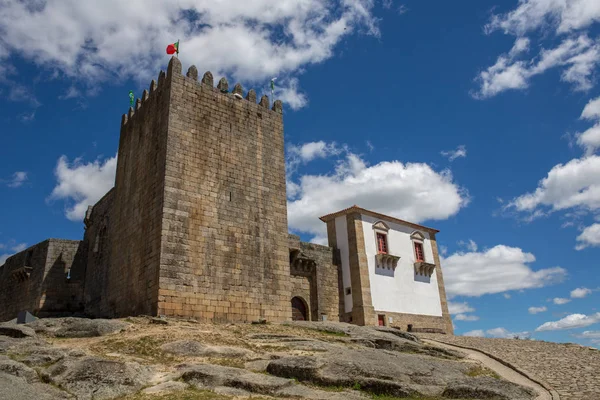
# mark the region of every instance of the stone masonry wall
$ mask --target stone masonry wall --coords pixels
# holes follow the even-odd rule
[[[108,287],[108,271],[110,266],[111,254],[111,236],[108,234],[111,221],[111,214],[114,204],[114,189],[111,189],[103,198],[96,203],[86,216],[85,223],[86,228],[82,245],[87,255],[87,263],[85,271],[85,281],[83,298],[85,306],[85,313],[89,315],[98,317],[105,316],[101,311],[101,305],[109,298]]]
[[[227,82],[223,80],[214,88],[212,75],[207,72],[201,82],[197,81],[198,72],[194,66],[189,69],[186,77],[181,74],[181,65],[177,57],[170,61],[167,77],[171,90],[164,196],[160,269],[159,314],[170,315],[217,321],[249,321],[263,317],[270,321],[291,320],[289,256],[287,222],[283,126],[280,102],[276,102],[272,111],[265,95],[257,105],[255,91],[250,91],[245,100],[233,95],[242,95],[242,87],[237,85],[230,94]]]
[[[110,239],[110,262],[106,275],[106,286],[101,291],[107,295],[101,296],[100,315],[114,317],[144,314],[155,315],[157,311],[158,287],[158,277],[161,243],[161,230],[164,190],[166,145],[170,106],[170,88],[165,73],[161,71],[157,83],[153,80],[148,91],[144,91],[142,99],[138,99],[135,106],[122,119],[114,194],[114,204],[108,227],[108,232]]]
[[[19,311],[27,311],[38,316],[65,314],[82,311],[82,275],[76,273],[67,281],[67,271],[73,266],[82,266],[79,241],[48,239],[10,257],[0,269],[0,321],[9,320],[16,317]],[[30,267],[29,276],[25,275],[23,267]]]
[[[45,277],[42,284],[37,316],[42,317],[69,315],[83,312],[83,287],[85,275],[85,260],[81,241],[48,239],[47,255],[45,265]]]
[[[316,277],[315,281],[316,285],[316,309],[317,315],[313,315],[313,320],[321,320],[324,315],[328,321],[339,321],[339,274],[341,274],[341,270],[339,266],[334,264],[334,250],[329,247],[316,244],[301,242],[300,245],[301,252],[316,262]]]
[[[28,311],[35,314],[39,308],[39,303],[41,294],[41,290],[45,276],[45,270],[48,245],[48,241],[44,241],[12,256],[7,259],[4,266],[0,267],[0,321],[5,321],[16,317],[19,311]],[[14,274],[25,266],[31,267],[30,276],[26,279],[20,278]]]

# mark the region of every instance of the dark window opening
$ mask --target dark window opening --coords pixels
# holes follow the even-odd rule
[[[381,326],[385,326],[385,315],[378,315],[378,325]]]
[[[413,326],[412,324],[408,324],[407,328],[407,332],[412,332]]]
[[[351,288],[349,287],[345,289],[345,293],[346,295],[350,295],[351,293]]]

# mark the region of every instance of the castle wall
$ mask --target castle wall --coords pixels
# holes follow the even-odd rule
[[[103,198],[96,203],[86,216],[85,223],[86,228],[82,245],[87,255],[87,266],[85,270],[85,283],[83,297],[86,314],[99,317],[107,313],[107,299],[109,298],[108,287],[108,272],[111,260],[112,239],[109,233],[109,228],[111,221],[111,212],[114,206],[114,189],[111,189]]]
[[[102,279],[104,283],[99,310],[102,315],[113,317],[157,313],[158,283],[158,273],[161,245],[161,228],[163,204],[166,145],[170,106],[170,87],[162,71],[156,84],[153,80],[149,92],[145,90],[142,99],[138,99],[134,110],[130,109],[129,114],[122,118],[113,204],[108,225],[110,255],[109,266]],[[87,293],[93,296],[98,295],[88,290]]]
[[[263,317],[270,321],[291,320],[289,258],[285,176],[283,127],[280,102],[271,111],[266,96],[256,105],[256,94],[250,90],[246,100],[221,92],[227,90],[226,82],[221,82],[218,88],[213,88],[212,75],[206,74],[202,83],[198,82],[195,67],[190,69],[186,78],[181,73],[181,65],[175,57],[170,63],[168,77],[171,87],[169,130],[167,148],[160,269],[159,314],[185,316],[218,321],[249,321]],[[241,87],[235,87],[234,92],[241,94]]]
[[[5,263],[0,269],[0,321],[9,320],[16,317],[19,311],[27,311],[38,316],[65,314],[82,311],[82,288],[83,276],[78,271],[71,274],[71,279],[67,279],[68,270],[82,265],[79,241],[50,239],[33,246],[8,258]]]

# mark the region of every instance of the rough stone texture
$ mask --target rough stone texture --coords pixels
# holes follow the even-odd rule
[[[34,329],[36,333],[40,333],[47,336],[65,338],[92,337],[97,337],[117,333],[127,328],[130,325],[122,321],[114,320],[77,318],[66,317],[68,318],[46,319],[40,319],[26,325],[28,327]]]
[[[113,208],[114,202],[115,189],[113,188],[89,210],[84,221],[86,229],[82,246],[86,249],[87,258],[86,256],[87,264],[85,274],[85,282],[83,295],[85,311],[88,315],[99,316],[103,314],[101,306],[106,303],[108,296],[107,290],[108,284],[108,271],[111,261],[111,247],[112,241],[108,231],[111,217],[110,213]],[[104,314],[107,314],[106,305],[104,308]]]
[[[0,323],[0,335],[16,338],[31,337],[35,337],[35,331],[29,327],[22,325],[17,324],[13,322]]]
[[[48,369],[48,379],[54,384],[76,395],[78,399],[87,400],[95,400],[110,399],[138,391],[150,380],[150,370],[135,363],[126,363],[106,360],[94,357],[82,357],[84,358],[63,360]]]
[[[158,315],[193,317],[200,320],[227,321],[250,321],[264,318],[270,321],[291,320],[289,260],[285,179],[283,127],[281,115],[248,101],[239,101],[210,86],[196,82],[179,74],[168,75],[166,85],[170,92],[165,174],[162,219],[162,239],[160,247],[160,285],[158,301]]]
[[[46,400],[52,400],[73,399],[75,398],[65,392],[51,386],[42,383],[32,384],[29,383],[24,379],[0,372],[0,399],[7,400],[23,400],[27,399]]]
[[[178,341],[165,344],[161,348],[164,352],[185,356],[212,357],[237,358],[244,359],[254,355],[251,351],[245,349],[225,346],[209,346],[196,341]]]
[[[19,311],[28,311],[35,315],[44,316],[56,315],[62,313],[71,313],[83,310],[82,293],[84,277],[82,268],[72,268],[70,279],[66,279],[68,271],[75,265],[80,266],[85,265],[81,258],[83,254],[80,247],[80,241],[76,241],[56,239],[49,239],[10,257],[0,269],[0,321],[5,321],[16,317]]]
[[[554,389],[560,396],[560,400],[588,400],[600,398],[600,382],[598,378],[600,369],[600,351],[598,350],[574,344],[566,344],[527,340],[483,338],[427,334],[417,334],[421,337],[433,339],[444,343],[476,349],[515,367],[526,374],[530,378],[545,386]]]

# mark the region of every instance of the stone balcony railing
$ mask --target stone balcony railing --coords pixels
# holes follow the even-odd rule
[[[421,275],[425,275],[430,277],[432,275],[435,268],[435,264],[427,263],[423,261],[418,261],[414,263],[415,270],[417,274]]]
[[[388,268],[395,269],[400,258],[399,256],[395,256],[390,254],[382,253],[376,255],[376,262],[378,267],[383,268]]]

